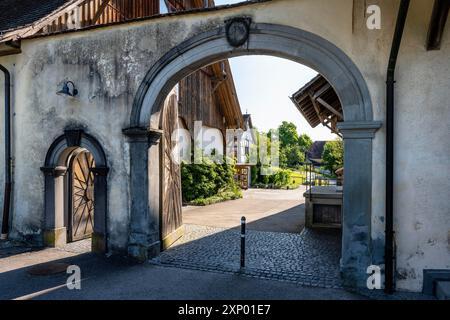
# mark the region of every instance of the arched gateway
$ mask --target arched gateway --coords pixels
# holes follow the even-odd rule
[[[228,21],[218,28],[195,36],[172,49],[157,62],[148,72],[139,88],[133,104],[129,128],[123,130],[130,142],[131,200],[130,232],[128,253],[141,261],[159,252],[160,244],[159,222],[160,218],[159,210],[160,158],[158,145],[161,134],[159,116],[165,98],[172,88],[184,77],[201,67],[219,60],[242,55],[270,55],[285,58],[308,66],[320,73],[329,81],[337,93],[343,106],[344,120],[339,126],[345,142],[345,164],[346,182],[344,192],[343,217],[343,235],[341,269],[347,284],[358,285],[365,283],[365,271],[371,263],[371,208],[372,186],[372,140],[377,129],[381,126],[380,122],[373,121],[372,102],[365,81],[355,64],[338,48],[326,40],[314,34],[287,26],[257,23],[252,23],[246,18],[237,18]]]

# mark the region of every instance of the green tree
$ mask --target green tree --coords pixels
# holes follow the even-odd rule
[[[307,134],[298,135],[296,125],[291,122],[283,121],[281,125],[278,128],[278,146],[275,145],[276,141],[271,139],[274,137],[271,129],[267,135],[267,144],[268,150],[271,150],[272,144],[278,152],[280,168],[286,169],[287,168],[296,168],[305,161],[305,152],[312,146],[312,140]],[[258,133],[258,144],[260,140],[260,135],[266,135],[263,133]]]
[[[311,147],[313,143],[312,139],[306,134],[301,134],[298,139],[298,143],[302,152],[303,153],[307,152]]]
[[[312,140],[308,135],[304,134],[299,136],[297,132],[297,128],[294,123],[285,121],[284,120],[278,128],[280,144],[280,168],[295,168],[302,164],[305,160],[305,152],[310,148],[312,144]]]
[[[338,139],[336,140],[327,142],[324,147],[322,157],[325,168],[333,173],[338,169],[342,167],[344,162],[344,147],[342,139]]]
[[[301,149],[299,145],[292,145],[290,146],[285,146],[280,152],[280,166],[283,168],[295,168],[302,164],[305,160],[305,156]]]
[[[297,144],[298,144],[298,139],[299,139],[297,131],[297,128],[294,123],[285,121],[283,121],[281,125],[278,128],[279,137],[280,143],[282,148],[286,146],[291,146]]]

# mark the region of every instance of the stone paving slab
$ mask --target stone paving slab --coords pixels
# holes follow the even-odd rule
[[[306,229],[300,234],[257,231],[252,230],[248,231],[246,241],[246,270],[240,270],[240,230],[186,224],[186,234],[170,248],[162,253],[158,258],[152,260],[153,263],[206,271],[241,273],[253,277],[293,282],[303,285],[327,288],[342,288],[339,273],[339,264],[341,243],[339,230],[323,230],[319,231]]]
[[[91,249],[91,239],[87,239],[70,243],[61,248],[43,247],[31,247],[24,244],[14,242],[4,243],[0,245],[0,273],[8,272],[20,268],[24,268],[40,264],[77,256],[80,255],[90,253]]]

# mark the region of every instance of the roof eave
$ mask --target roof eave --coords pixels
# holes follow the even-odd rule
[[[101,28],[138,22],[160,19],[168,17],[180,16],[187,15],[224,10],[240,7],[254,5],[273,0],[247,0],[247,1],[238,3],[204,8],[191,9],[183,11],[173,12],[132,19],[123,21],[104,24],[88,26],[88,27],[66,30],[51,33],[39,34],[34,33],[30,35],[24,35],[32,28],[61,10],[61,7],[54,11],[52,13],[30,25],[20,27],[20,28],[1,31],[6,35],[0,37],[0,43],[10,40],[31,39],[63,34],[77,32],[81,32]],[[70,10],[65,6],[63,10]],[[74,0],[82,2],[83,0]]]

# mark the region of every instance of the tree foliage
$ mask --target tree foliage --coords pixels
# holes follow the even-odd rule
[[[324,167],[328,170],[334,173],[338,169],[342,167],[344,162],[344,147],[342,139],[338,139],[333,141],[329,141],[325,144],[322,156]]]
[[[182,194],[183,202],[191,202],[200,199],[205,199],[216,196],[222,193],[232,192],[237,194],[240,193],[240,189],[234,179],[235,171],[235,166],[225,162],[222,164],[216,163],[210,160],[205,160],[200,164],[190,164],[182,163],[181,168]]]
[[[292,145],[290,145],[282,147],[280,151],[280,166],[283,168],[295,168],[301,165],[305,160],[305,155],[300,146],[296,144]]]
[[[310,149],[313,143],[312,139],[306,134],[303,134],[299,136],[298,143],[300,147],[302,152],[305,153]]]
[[[304,163],[305,159],[305,152],[310,148],[312,144],[312,140],[307,134],[303,134],[299,136],[297,132],[297,128],[294,123],[285,121],[284,120],[278,128],[280,144],[280,167],[285,168],[295,168]]]
[[[298,139],[299,139],[297,131],[297,128],[294,123],[285,121],[283,121],[281,125],[278,128],[279,136],[281,147],[291,146],[294,145],[298,144]]]

